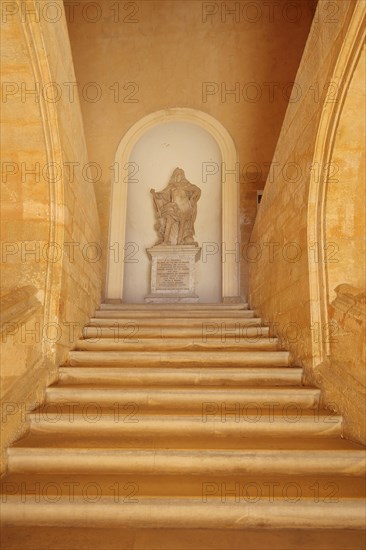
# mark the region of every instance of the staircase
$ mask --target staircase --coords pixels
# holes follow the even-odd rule
[[[9,548],[94,548],[93,543],[84,545],[90,533],[100,533],[97,548],[172,548],[231,548],[266,549],[271,548],[354,549],[363,547],[362,529],[365,525],[364,477],[366,464],[364,448],[342,438],[342,417],[320,407],[320,390],[302,385],[302,369],[291,365],[289,353],[278,349],[278,342],[255,314],[243,304],[194,305],[190,304],[142,305],[103,305],[84,330],[84,334],[66,364],[59,368],[59,381],[47,389],[45,403],[30,413],[30,432],[9,449],[9,469],[2,481],[2,516]],[[151,537],[145,545],[136,542],[136,535],[150,530],[159,538],[171,533],[170,546]],[[124,543],[110,542],[117,532],[134,533],[133,542]],[[49,546],[52,532],[63,534],[62,542]],[[186,539],[188,533],[205,533],[194,544]],[[73,528],[83,542],[66,542]],[[31,546],[29,532],[38,537],[36,546]]]

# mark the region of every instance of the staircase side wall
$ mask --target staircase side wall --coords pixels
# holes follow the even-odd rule
[[[5,448],[27,429],[27,412],[42,401],[46,386],[55,379],[58,365],[64,361],[87,320],[93,313],[100,300],[101,273],[99,223],[93,186],[87,171],[88,157],[62,0],[52,3],[32,2],[11,2],[3,6],[2,37],[2,80],[3,84],[2,115],[4,124],[2,134],[2,160],[4,171],[2,179],[2,372],[2,468],[6,463]]]
[[[354,80],[361,41],[358,32],[362,3],[343,1],[328,3],[320,0],[296,79],[293,93],[299,100],[290,102],[278,142],[262,200],[251,237],[258,250],[257,260],[250,265],[250,285],[249,302],[272,327],[272,331],[280,337],[283,345],[292,352],[293,362],[304,367],[307,381],[321,386],[325,405],[338,410],[345,417],[345,435],[357,440],[365,441],[364,407],[365,379],[363,320],[340,320],[339,308],[331,305],[337,290],[332,287],[331,266],[337,266],[338,281],[357,288],[359,280],[353,280],[353,272],[359,271],[358,263],[363,261],[361,248],[357,252],[357,243],[364,230],[364,224],[350,215],[357,201],[357,192],[348,193],[349,208],[343,220],[337,201],[329,208],[329,188],[333,194],[336,186],[351,175],[345,172],[345,166],[333,157],[334,144],[347,95],[355,84],[356,94],[360,87]],[[346,224],[354,224],[348,242],[356,253],[344,255],[340,246],[344,235],[334,229],[338,224],[339,231]],[[341,351],[346,340],[355,344],[347,349],[353,356],[353,371],[348,368]],[[352,292],[362,303],[362,289],[354,288]],[[357,161],[354,168],[357,179],[362,171]],[[340,71],[342,56],[348,60]],[[347,157],[351,145],[342,154]],[[321,156],[319,143],[324,140]],[[355,127],[355,136],[359,129],[359,123]],[[354,122],[358,116],[353,112]],[[327,11],[332,6],[332,15]],[[327,225],[333,228],[330,234]]]

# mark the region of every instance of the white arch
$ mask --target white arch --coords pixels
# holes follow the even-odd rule
[[[365,34],[364,30],[365,6],[362,0],[357,0],[333,74],[331,81],[337,91],[337,102],[325,102],[322,107],[322,113],[317,134],[313,162],[313,166],[319,167],[319,170],[312,170],[309,189],[307,225],[307,236],[309,249],[315,246],[318,254],[308,253],[310,305],[311,324],[313,333],[312,344],[312,355],[314,367],[324,361],[329,353],[328,288],[326,272],[325,242],[325,204],[327,192],[330,162],[337,129],[352,76],[364,43]]]
[[[125,242],[128,180],[125,176],[125,170],[134,146],[143,134],[156,125],[167,122],[190,122],[199,126],[211,134],[218,144],[221,152],[223,170],[221,171],[222,187],[222,240],[227,251],[237,251],[239,240],[239,179],[237,175],[238,157],[234,142],[229,133],[220,122],[208,114],[198,110],[187,108],[170,108],[149,114],[141,119],[130,128],[120,142],[115,155],[115,161],[119,171],[119,177],[112,183],[109,232],[109,250],[106,285],[106,300],[112,300],[121,301],[123,297],[123,286],[124,264],[122,254],[116,255],[117,242],[119,251],[123,250]],[[228,253],[222,263],[222,299],[240,299],[239,257],[238,253]]]

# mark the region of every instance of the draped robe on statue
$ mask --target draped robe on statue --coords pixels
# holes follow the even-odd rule
[[[160,238],[156,244],[198,245],[194,240],[194,224],[197,213],[197,203],[201,195],[201,191],[197,186],[190,183],[186,178],[183,169],[176,168],[166,188],[160,192],[156,192],[152,188],[157,217],[157,221],[155,227]]]

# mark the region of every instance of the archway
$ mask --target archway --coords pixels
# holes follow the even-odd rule
[[[335,142],[351,81],[364,44],[364,7],[362,2],[358,2],[353,13],[331,81],[333,89],[337,90],[336,101],[324,103],[316,141],[314,157],[309,189],[308,214],[308,246],[314,253],[308,255],[311,326],[313,331],[312,346],[312,354],[313,368],[322,363],[330,354],[330,328],[328,308],[329,304],[329,285],[327,269],[328,251],[327,247],[326,226],[327,213],[326,208],[329,186],[332,185],[333,167],[332,161]]]
[[[238,157],[235,145],[230,135],[220,122],[208,114],[198,110],[186,108],[172,108],[152,113],[139,121],[128,131],[122,139],[117,149],[115,157],[115,165],[119,172],[112,185],[109,234],[109,250],[106,286],[106,301],[123,301],[124,255],[118,252],[124,250],[126,229],[128,177],[125,177],[125,171],[130,159],[131,152],[138,141],[148,130],[159,124],[167,122],[190,122],[199,126],[208,132],[215,140],[220,148],[222,163],[221,177],[222,189],[222,213],[221,217],[222,235],[222,301],[239,300],[240,288],[238,248],[239,236],[239,183],[237,175],[237,169]]]

